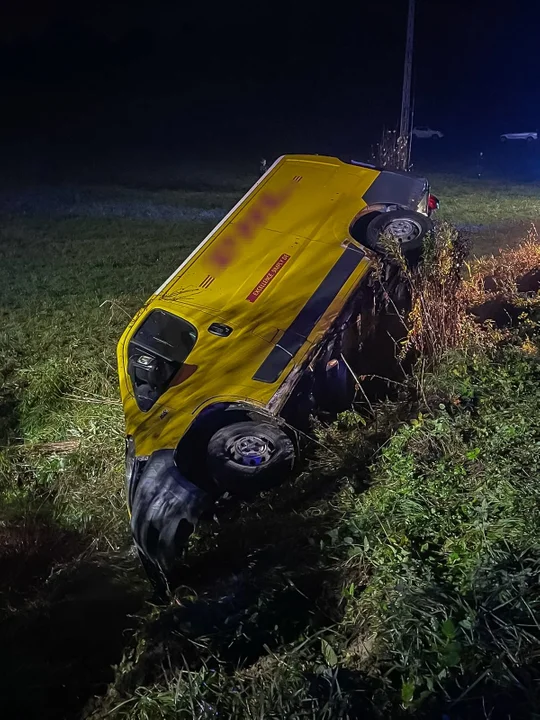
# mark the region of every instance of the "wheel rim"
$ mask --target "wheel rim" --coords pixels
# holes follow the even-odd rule
[[[396,238],[399,242],[404,243],[410,242],[418,238],[422,232],[422,229],[419,223],[412,219],[406,218],[402,218],[391,221],[384,230]]]
[[[264,438],[252,435],[248,435],[240,438],[233,443],[229,450],[231,457],[238,463],[248,466],[259,466],[265,464],[271,457],[275,449],[271,442]]]

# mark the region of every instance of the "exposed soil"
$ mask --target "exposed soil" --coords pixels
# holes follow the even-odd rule
[[[484,302],[471,307],[470,311],[479,322],[492,321],[499,328],[514,326],[518,323],[518,319],[524,311],[524,307],[517,304],[515,300],[506,297],[504,293],[498,291],[498,285],[496,279],[492,276],[487,276],[484,280],[484,290],[493,295]],[[540,270],[532,270],[516,279],[516,288],[525,300],[528,294],[536,294],[540,288]]]

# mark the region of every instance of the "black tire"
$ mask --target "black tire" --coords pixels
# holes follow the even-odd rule
[[[147,462],[134,488],[130,489],[131,530],[134,542],[140,555],[145,558],[144,567],[155,588],[161,593],[167,582],[174,585],[189,540],[198,523],[212,509],[212,502],[209,495],[182,476],[174,462],[172,450],[159,450],[154,453]]]
[[[530,143],[534,142],[534,137],[530,136],[527,138],[527,142]]]
[[[370,248],[379,253],[384,253],[385,249],[381,241],[381,236],[389,233],[398,239],[404,254],[422,247],[425,236],[433,229],[433,223],[428,217],[416,212],[404,210],[397,210],[380,213],[367,225],[364,242]]]
[[[500,139],[500,140],[502,143],[506,143],[507,142],[507,138],[503,136]]]
[[[296,457],[294,443],[282,430],[270,422],[240,422],[222,428],[213,435],[209,443],[207,452],[209,468],[217,484],[223,492],[228,492],[244,497],[251,497],[259,492],[270,488],[285,480],[291,473]],[[242,440],[246,446],[242,449]],[[250,455],[250,447],[254,449]],[[260,446],[255,442],[260,440]]]

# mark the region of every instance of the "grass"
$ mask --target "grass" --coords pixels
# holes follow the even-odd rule
[[[430,179],[434,192],[440,196],[441,202],[440,217],[458,225],[510,224],[522,220],[537,220],[540,216],[540,188],[537,183],[520,184],[508,183],[499,180],[469,179],[453,176],[432,174]]]
[[[186,585],[169,608],[153,608],[130,550],[123,487],[123,419],[117,392],[115,344],[128,318],[210,229],[211,223],[77,217],[52,219],[5,217],[0,234],[0,381],[0,574],[0,632],[3,642],[2,691],[15,716],[91,718],[247,717],[332,718],[423,716],[480,717],[529,717],[537,701],[539,523],[536,481],[540,432],[537,420],[540,337],[535,299],[519,299],[520,327],[491,334],[483,347],[463,341],[448,305],[432,338],[424,331],[442,294],[437,273],[413,280],[419,298],[426,283],[435,290],[409,337],[409,347],[437,360],[399,394],[364,417],[347,412],[336,425],[318,430],[319,449],[302,478],[246,507],[230,507],[198,537],[186,568]],[[458,224],[486,225],[475,248],[495,250],[499,231],[509,246],[540,210],[533,188],[434,177],[434,191],[442,197],[441,216]],[[190,187],[114,190],[120,200],[225,209],[242,192],[244,178],[209,186],[206,178],[193,176]],[[539,264],[534,238],[530,247],[471,267],[476,279],[461,302],[486,300],[484,276],[495,276],[488,299],[517,294],[516,279]],[[107,203],[109,191],[92,189],[94,200]],[[436,336],[451,337],[452,341],[435,347]],[[455,286],[444,296],[450,304]]]
[[[317,572],[332,573],[333,593],[291,582],[316,613],[324,608],[323,623],[304,618],[287,638],[279,635],[294,612],[292,603],[265,643],[257,635],[276,620],[271,605],[278,588],[272,569],[247,609],[229,608],[235,629],[223,630],[214,599],[184,600],[168,609],[166,618],[150,624],[118,671],[117,682],[92,718],[255,717],[325,718],[388,717],[532,717],[539,700],[540,595],[536,578],[540,564],[540,491],[538,485],[540,430],[536,409],[540,400],[540,307],[535,297],[523,305],[522,324],[504,334],[487,329],[484,343],[475,331],[470,343],[449,344],[444,353],[435,352],[431,373],[416,378],[422,393],[409,407],[413,417],[404,423],[398,416],[398,405],[382,404],[369,419],[347,412],[335,426],[319,431],[320,448],[303,483],[336,478],[330,497],[309,509],[319,518]],[[168,658],[167,669],[143,673],[144,683],[133,667],[155,667],[160,657]],[[187,623],[185,619],[203,604],[208,621]],[[298,533],[308,512],[296,498]],[[441,284],[444,278],[434,272],[418,282]],[[447,265],[446,243],[441,240],[437,262]],[[225,650],[238,645],[238,631],[243,639],[233,661]],[[478,272],[491,276],[494,264],[480,265]],[[382,424],[392,431],[382,444]],[[517,266],[523,270],[523,253],[518,253]],[[272,537],[275,544],[285,531],[284,527]],[[413,325],[415,334],[431,332]],[[477,276],[470,285],[478,292]],[[426,303],[438,303],[426,294]],[[190,643],[198,649],[193,658]]]
[[[496,249],[504,247],[514,247],[519,244],[533,223],[538,223],[540,216],[540,188],[537,183],[522,184],[506,183],[500,180],[472,179],[449,175],[429,175],[433,191],[441,200],[439,217],[465,230],[471,237],[471,253],[480,256],[491,253]]]
[[[210,644],[206,623],[194,637],[193,626],[182,622],[184,610],[169,608],[167,627],[182,627],[181,637],[151,630],[119,670],[115,691],[93,717],[133,718],[214,717],[280,718],[439,717],[446,712],[451,717],[529,717],[538,705],[540,609],[537,575],[540,566],[538,465],[540,429],[535,410],[539,401],[539,337],[526,349],[514,342],[486,354],[453,353],[425,382],[432,407],[396,432],[372,466],[370,491],[358,494],[357,479],[365,470],[352,457],[348,443],[357,445],[359,433],[342,433],[349,426],[344,418],[338,451],[344,458],[336,469],[344,480],[332,501],[339,509],[339,522],[319,538],[321,565],[338,569],[340,592],[325,600],[320,588],[309,599],[315,607],[325,601],[334,623],[322,628],[302,625],[297,637],[274,648],[261,646],[255,661],[231,666],[222,649],[235,640],[231,632]],[[153,663],[166,656],[173,665],[146,675],[144,684],[133,672],[133,662],[148,667],[148,646],[164,643]],[[252,607],[258,627],[267,620],[269,598],[263,593]],[[243,635],[255,632],[243,614],[240,626]],[[197,658],[190,658],[189,641],[197,646]]]
[[[450,356],[427,381],[428,390],[441,400],[428,416],[421,415],[395,435],[377,463],[377,484],[371,492],[352,502],[342,533],[350,539],[352,563],[367,564],[373,572],[365,592],[349,601],[348,620],[362,632],[374,633],[378,639],[374,658],[379,670],[391,672],[390,694],[406,708],[423,707],[437,689],[449,702],[467,696],[475,682],[487,679],[516,694],[527,690],[515,679],[527,673],[537,678],[536,653],[540,639],[537,617],[539,600],[534,575],[539,559],[539,492],[536,480],[540,442],[540,427],[533,416],[538,399],[538,336],[527,350],[510,344],[490,354]],[[531,708],[537,700],[532,687]]]
[[[125,532],[125,511],[121,483],[123,418],[118,399],[114,346],[128,318],[181,259],[211,228],[205,224],[71,219],[54,222],[20,219],[5,223],[0,234],[0,303],[4,314],[1,333],[3,386],[2,394],[3,426],[2,449],[4,498],[7,505],[53,503],[55,516],[80,530],[91,531],[104,543],[114,545]],[[33,452],[34,445],[79,440],[77,450],[66,454]],[[19,476],[25,479],[20,485],[13,482]]]
[[[4,711],[19,717],[76,717],[88,693],[103,692],[113,677],[111,666],[121,655],[126,631],[134,627],[133,613],[139,611],[146,593],[137,561],[131,556],[123,480],[123,417],[118,398],[115,352],[116,342],[129,317],[211,227],[206,224],[80,219],[58,220],[14,218],[4,221],[0,235],[0,305],[2,309],[0,417],[0,575],[0,633],[3,649],[0,671]]]

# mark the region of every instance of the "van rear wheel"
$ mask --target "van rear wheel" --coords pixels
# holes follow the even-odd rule
[[[294,443],[280,428],[269,422],[258,422],[251,421],[237,423],[223,427],[214,434],[210,440],[207,452],[209,468],[220,490],[241,496],[248,497],[279,484],[290,475],[296,458]]]
[[[425,237],[433,228],[432,220],[417,212],[401,210],[380,213],[368,224],[365,234],[365,244],[375,251],[382,252],[386,251],[380,239],[387,234],[399,242],[402,252],[406,255],[409,251],[421,248]]]

